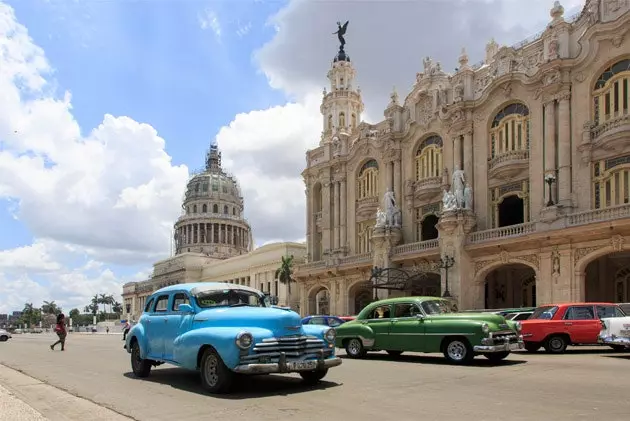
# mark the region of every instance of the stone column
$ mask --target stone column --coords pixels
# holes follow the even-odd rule
[[[334,202],[333,207],[333,218],[334,236],[334,240],[333,249],[337,250],[340,246],[340,183],[337,181],[333,181],[333,192],[334,190],[333,198]]]
[[[347,233],[346,229],[347,219],[347,205],[346,184],[346,180],[342,179],[340,182],[340,246],[345,247],[347,243],[347,239],[346,237]]]
[[[331,222],[331,186],[329,181],[323,183],[322,190],[322,200],[323,204],[322,209],[322,248],[324,252],[331,249],[332,243]],[[323,255],[321,258],[323,259]]]
[[[545,172],[555,174],[556,168],[556,153],[555,130],[555,99],[545,104],[545,128],[544,132],[545,144]],[[554,201],[556,201],[558,197],[553,197]]]
[[[386,175],[386,184],[385,189],[381,189],[383,190],[378,193],[381,195],[386,191],[392,189],[393,191],[392,184],[393,186],[392,171],[392,162],[387,162],[385,167]]]
[[[559,114],[558,119],[558,179],[557,183],[558,187],[558,203],[564,206],[571,206],[571,156],[572,156],[570,127],[571,123],[570,114],[570,93],[566,92],[560,97],[558,111]]]
[[[395,195],[395,199],[398,206],[402,208],[402,190],[401,177],[402,179],[400,160],[395,160],[393,163],[393,176],[394,182],[393,191]]]
[[[453,138],[454,147],[453,148],[453,173],[457,168],[462,169],[461,154],[461,149],[462,143],[459,135]]]
[[[470,184],[474,190],[473,183],[474,178],[473,177],[474,173],[473,162],[474,164],[473,155],[473,142],[472,131],[468,130],[464,135],[464,143],[463,147],[464,151],[464,156],[463,169],[465,173],[465,178],[466,182]]]

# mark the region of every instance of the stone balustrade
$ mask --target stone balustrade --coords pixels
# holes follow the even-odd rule
[[[393,253],[396,255],[400,255],[404,254],[415,253],[435,249],[439,247],[439,239],[432,239],[430,240],[422,241],[418,242],[405,244],[394,247]]]
[[[630,217],[630,204],[621,205],[607,208],[579,212],[572,214],[567,217],[567,226],[576,226],[617,219]]]
[[[518,160],[525,160],[529,159],[529,150],[514,150],[512,151],[508,151],[500,154],[488,160],[488,170],[490,171],[496,167],[496,166],[501,164],[507,162]]]
[[[468,235],[467,243],[474,244],[493,240],[506,238],[529,234],[536,232],[536,223],[534,222],[525,223],[498,228],[473,232]]]
[[[372,259],[372,255],[371,251],[366,253],[358,254],[354,255],[346,256],[340,259],[340,264],[353,264],[370,262]]]
[[[617,117],[611,119],[591,129],[591,138],[595,139],[609,131],[617,128],[624,125],[630,125],[630,114],[624,114]]]

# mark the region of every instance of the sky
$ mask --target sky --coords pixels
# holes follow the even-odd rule
[[[346,49],[355,66],[366,109],[362,119],[374,124],[380,120],[394,86],[404,99],[427,55],[440,62],[446,71],[454,69],[463,46],[474,63],[482,59],[486,43],[493,37],[500,45],[511,45],[545,28],[553,0],[289,0],[0,0],[0,313],[22,309],[25,302],[55,301],[67,311],[87,305],[92,294],[114,294],[120,301],[121,287],[126,282],[147,279],[155,261],[170,256],[172,225],[181,213],[181,201],[190,172],[202,167],[207,148],[214,142],[221,148],[225,169],[239,178],[245,201],[245,215],[252,226],[256,246],[275,241],[302,241],[305,237],[305,198],[302,177],[306,150],[317,147],[322,128],[319,108],[327,72],[337,48],[336,21],[349,20]],[[565,17],[580,11],[582,0],[564,0]]]

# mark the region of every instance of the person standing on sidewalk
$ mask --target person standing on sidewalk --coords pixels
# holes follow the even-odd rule
[[[57,335],[59,340],[50,346],[51,350],[54,350],[54,348],[57,344],[61,344],[61,350],[64,351],[65,349],[65,341],[67,333],[65,326],[65,317],[63,313],[62,313],[57,316],[57,323],[54,330]]]
[[[122,340],[125,341],[126,339],[126,337],[129,331],[131,326],[128,320],[126,320],[124,325],[123,328],[123,336]]]

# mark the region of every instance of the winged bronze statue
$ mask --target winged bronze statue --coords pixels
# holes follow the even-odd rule
[[[337,34],[340,44],[340,49],[343,49],[345,45],[345,40],[344,36],[346,33],[349,22],[350,21],[346,21],[342,26],[341,22],[337,21],[338,29],[335,33],[332,34]]]

